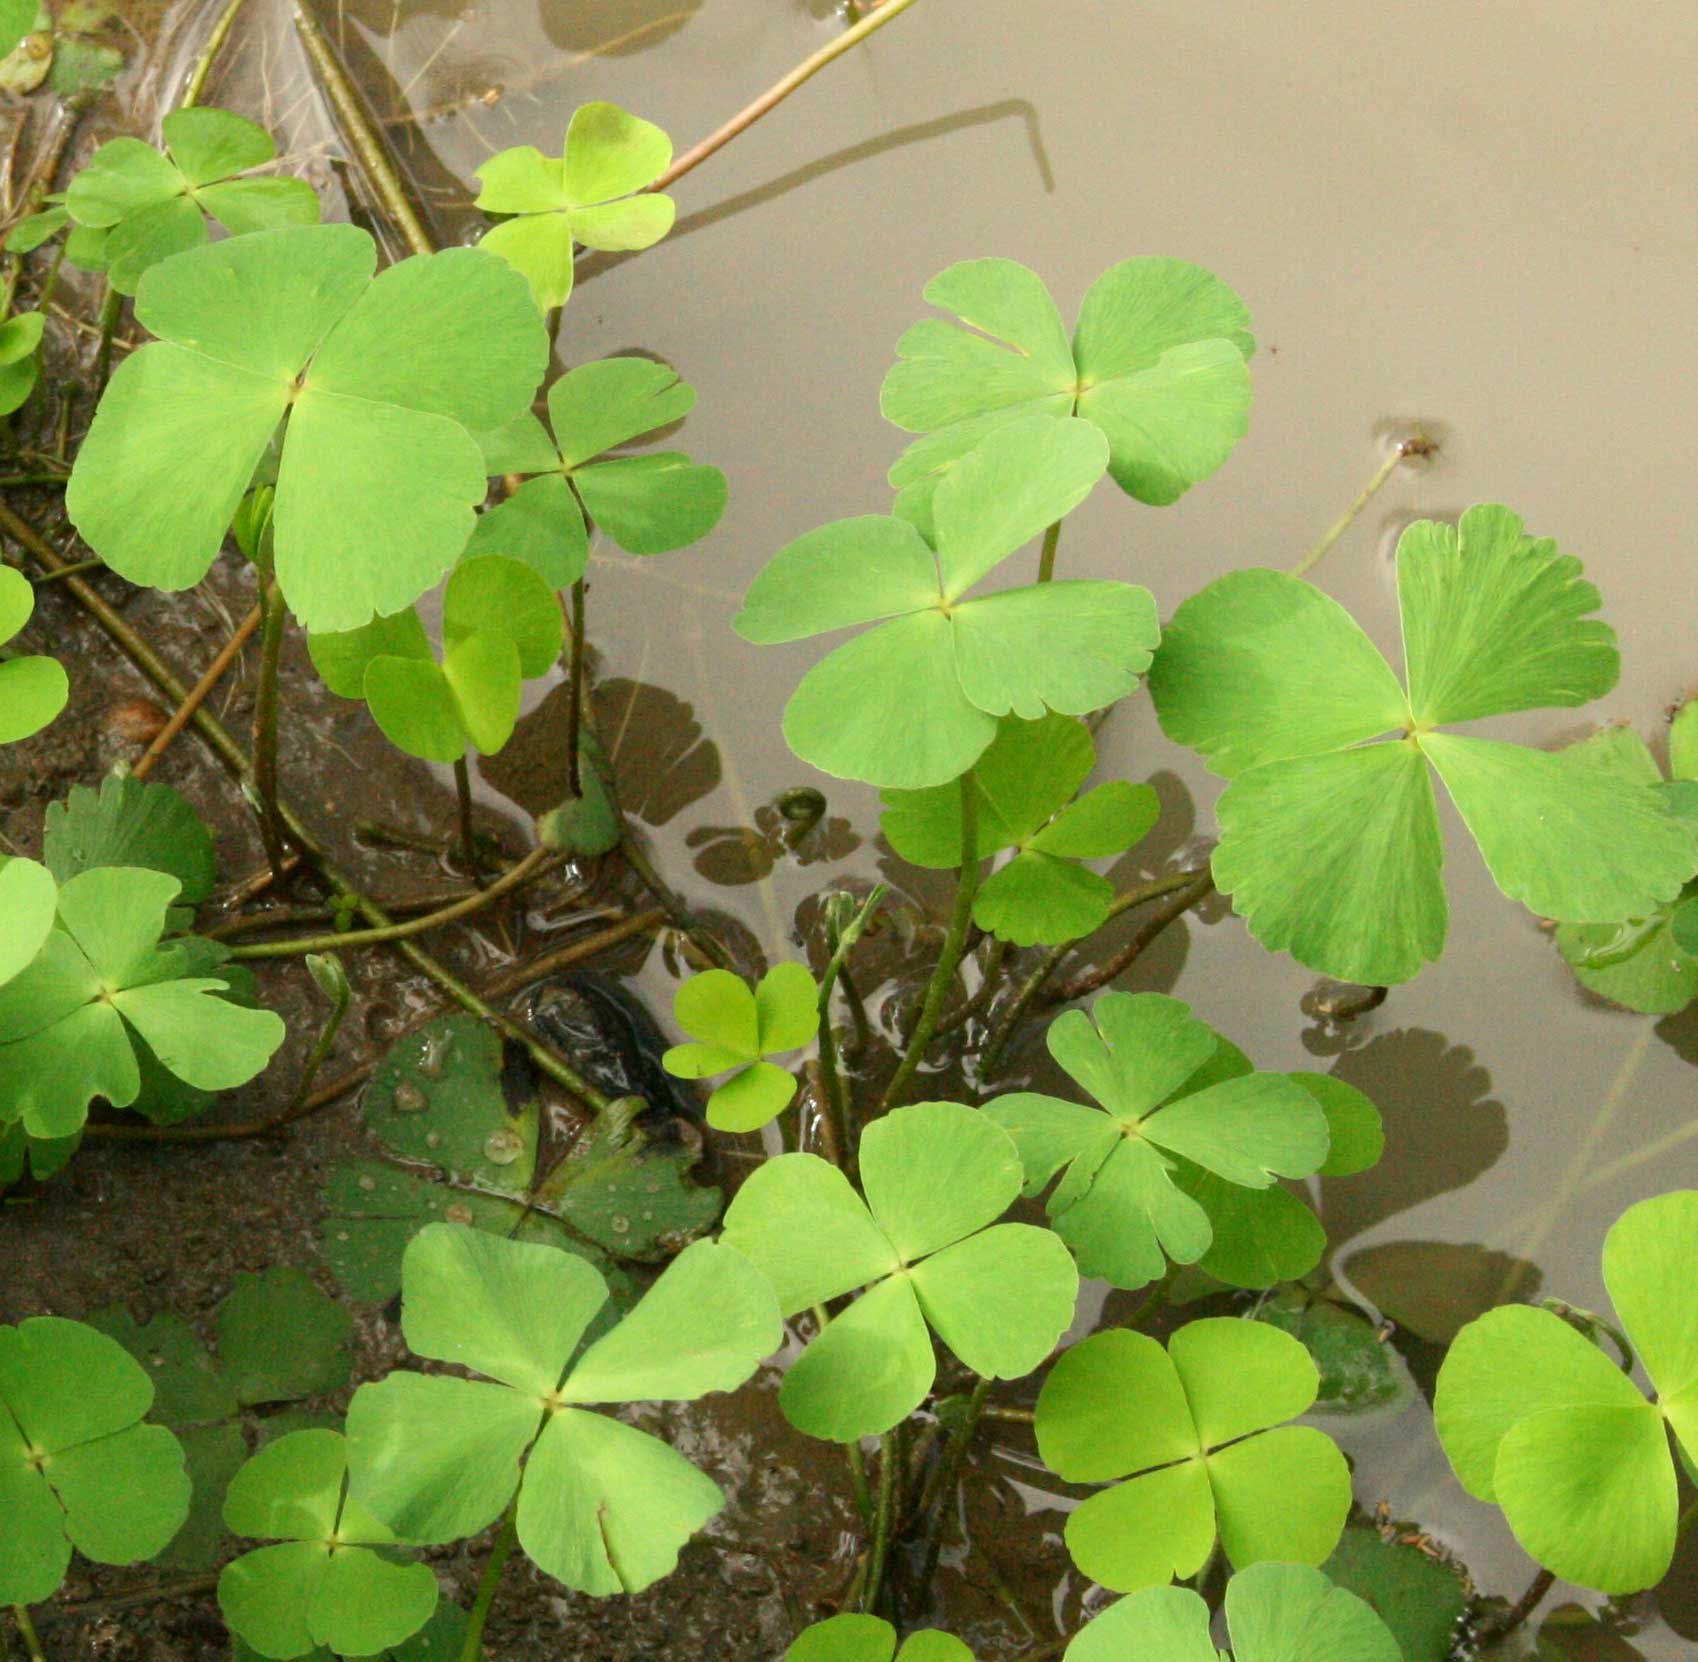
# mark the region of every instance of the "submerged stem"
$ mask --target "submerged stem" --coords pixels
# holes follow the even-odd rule
[[[866,1577],[860,1601],[862,1610],[870,1613],[875,1610],[884,1579],[884,1572],[893,1533],[899,1473],[902,1469],[900,1425],[883,1434],[881,1441],[879,1484],[874,1515],[873,1534]]]
[[[569,794],[574,800],[582,797],[580,751],[585,688],[584,657],[586,623],[585,582],[580,578],[571,585],[570,612],[570,646],[567,718],[567,774]]]
[[[284,874],[284,850],[282,828],[277,804],[278,676],[286,611],[275,577],[266,579],[262,593],[261,659],[253,726],[252,782],[258,799],[261,835],[274,883],[281,885]]]
[[[956,894],[941,953],[925,994],[920,1014],[900,1064],[880,1102],[880,1113],[897,1105],[916,1072],[937,1029],[941,1011],[961,959],[978,882],[979,862],[977,842],[977,792],[971,768],[960,776],[962,856]]]
[[[1431,455],[1437,447],[1424,431],[1417,427],[1414,432],[1396,444],[1352,502],[1309,551],[1290,570],[1291,575],[1300,577],[1305,575],[1331,550],[1402,463],[1414,457]]]
[[[161,729],[132,769],[133,777],[144,779],[212,691],[247,641],[261,624],[265,615],[263,602],[254,607],[242,620],[235,631]],[[78,574],[87,567],[78,565],[65,568],[41,580],[46,581]],[[98,567],[102,562],[95,561],[92,566]]]
[[[100,335],[96,361],[94,393],[97,400],[104,390],[110,373],[115,332],[121,315],[123,298],[111,285],[108,278],[99,317]]]
[[[921,1498],[919,1516],[921,1524],[926,1530],[926,1545],[918,1585],[919,1594],[923,1594],[936,1570],[946,1528],[944,1513],[956,1491],[972,1441],[984,1412],[993,1381],[982,1376],[975,1381],[965,1412],[952,1433],[939,1463]],[[931,1517],[935,1508],[940,1512],[934,1522]]]
[[[1523,1625],[1550,1591],[1556,1579],[1552,1571],[1541,1568],[1520,1598],[1511,1606],[1480,1624],[1475,1633],[1476,1645],[1482,1649],[1494,1645]]]
[[[482,1637],[489,1613],[504,1570],[517,1542],[516,1516],[518,1500],[516,1495],[506,1513],[499,1533],[484,1567],[470,1614],[470,1619],[461,1655],[461,1662],[479,1662],[483,1654]]]
[[[199,101],[216,58],[225,43],[246,0],[228,0],[226,7],[216,22],[194,66],[178,107],[184,109],[194,107]]]
[[[755,123],[833,61],[848,52],[913,4],[915,0],[888,0],[826,46],[809,56],[760,96],[705,139],[677,158],[650,188],[663,191]]]
[[[473,822],[473,804],[470,785],[468,764],[463,753],[453,764],[453,773],[456,791],[457,809],[457,836],[458,852],[462,863],[472,875],[474,881],[480,880],[476,856]]]

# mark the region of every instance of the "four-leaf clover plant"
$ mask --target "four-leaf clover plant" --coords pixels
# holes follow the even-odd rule
[[[0,743],[10,743],[28,737],[55,719],[68,701],[69,685],[65,670],[56,659],[43,655],[0,656]],[[19,634],[34,612],[35,601],[33,584],[18,570],[0,564],[0,648]]]
[[[1049,1025],[1046,1042],[1055,1061],[1098,1104],[1092,1107],[1037,1093],[1016,1093],[994,1099],[983,1112],[1011,1135],[1023,1161],[1027,1193],[1037,1193],[1064,1171],[1046,1205],[1054,1227],[1076,1254],[1081,1272],[1129,1289],[1144,1285],[1164,1274],[1168,1262],[1196,1263],[1214,1239],[1209,1212],[1180,1182],[1176,1156],[1227,1182],[1250,1189],[1268,1189],[1277,1177],[1311,1176],[1326,1162],[1330,1144],[1328,1117],[1314,1094],[1286,1074],[1237,1070],[1241,1057],[1180,1001],[1158,993],[1109,993],[1098,999],[1091,1013],[1069,1010]]]
[[[724,969],[709,970],[680,984],[673,999],[676,1023],[696,1041],[670,1047],[661,1058],[666,1071],[680,1078],[699,1079],[730,1072],[732,1076],[712,1091],[706,1111],[710,1125],[729,1132],[754,1131],[788,1107],[797,1090],[795,1075],[765,1058],[802,1048],[815,1036],[820,1024],[819,989],[811,974],[799,963],[780,963],[769,970],[752,991],[740,977]]]
[[[893,790],[943,785],[970,769],[997,736],[999,719],[1011,713],[1035,721],[1049,710],[1077,716],[1112,704],[1134,688],[1160,636],[1153,597],[1146,589],[1119,581],[1059,580],[970,597],[972,586],[1084,500],[1108,465],[1108,446],[1098,429],[1079,419],[1034,416],[999,427],[953,468],[937,490],[931,537],[901,517],[869,516],[828,523],[775,554],[750,587],[733,628],[757,645],[788,642],[869,622],[878,625],[839,647],[807,673],[786,705],[782,727],[792,751],[824,772]]]
[[[672,143],[664,131],[608,102],[580,105],[569,122],[562,157],[551,158],[529,145],[502,150],[475,171],[482,187],[474,205],[492,214],[509,216],[484,235],[480,245],[502,256],[527,277],[538,307],[545,311],[563,305],[573,286],[575,244],[602,251],[641,251],[660,241],[673,226],[676,210],[672,198],[649,189],[672,162]]]
[[[392,1548],[396,1536],[346,1491],[347,1457],[343,1435],[330,1429],[307,1429],[286,1434],[261,1449],[232,1477],[223,1506],[224,1521],[235,1535],[272,1541],[229,1562],[219,1576],[216,1595],[228,1626],[258,1655],[286,1662],[324,1646],[343,1656],[368,1657],[401,1643],[425,1626],[437,1604],[438,1588],[434,1573],[422,1563],[395,1562],[380,1549]]]
[[[784,1375],[779,1404],[792,1425],[812,1436],[845,1442],[887,1431],[920,1405],[936,1378],[933,1332],[961,1362],[985,1378],[1017,1378],[1037,1368],[1072,1321],[1079,1279],[1065,1247],[1050,1229],[997,1221],[1019,1194],[1022,1173],[1016,1148],[1006,1134],[979,1111],[944,1101],[899,1108],[867,1126],[859,1143],[863,1200],[838,1168],[811,1153],[786,1154],[765,1162],[745,1182],[725,1215],[723,1241],[759,1265],[775,1289],[786,1317],[859,1289],[867,1290],[825,1326]]]
[[[1096,761],[1090,732],[1076,719],[1052,714],[1033,722],[1004,716],[994,740],[974,765],[976,854],[980,861],[1010,848],[1016,853],[977,887],[971,914],[976,925],[1015,945],[1056,944],[1088,935],[1109,917],[1114,897],[1113,885],[1080,862],[1125,853],[1153,827],[1160,813],[1153,787],[1114,780],[1077,796]],[[956,869],[962,860],[962,791],[953,784],[917,791],[885,791],[882,828],[894,851],[911,863],[931,869]]]
[[[409,1243],[403,1263],[402,1332],[416,1354],[473,1370],[481,1379],[398,1371],[356,1392],[347,1419],[352,1496],[406,1541],[431,1545],[477,1534],[513,1505],[518,1542],[536,1565],[569,1587],[597,1597],[639,1591],[672,1571],[682,1544],[720,1510],[725,1500],[716,1483],[664,1442],[591,1406],[686,1400],[739,1387],[783,1340],[773,1289],[754,1266],[728,1247],[698,1240],[676,1257],[628,1316],[580,1352],[580,1343],[609,1297],[605,1280],[588,1262],[567,1252],[446,1223],[427,1226]]]
[[[815,1623],[802,1631],[786,1651],[784,1662],[974,1662],[971,1650],[957,1637],[935,1628],[911,1632],[899,1645],[896,1629],[881,1617],[846,1612]]]
[[[721,470],[672,451],[610,457],[604,454],[683,418],[695,404],[695,390],[667,366],[641,357],[614,357],[580,365],[552,383],[546,396],[552,433],[529,411],[482,439],[486,469],[493,475],[529,476],[509,497],[480,516],[467,553],[498,552],[529,563],[554,588],[565,588],[585,574],[589,545],[586,515],[622,549],[641,556],[672,551],[702,538],[719,522],[727,502],[727,482]]]
[[[1680,1506],[1671,1432],[1689,1467],[1698,1460],[1698,1304],[1691,1285],[1698,1256],[1698,1190],[1684,1190],[1645,1200],[1626,1210],[1605,1237],[1602,1273],[1622,1329],[1635,1348],[1656,1396],[1649,1402],[1627,1372],[1577,1329],[1550,1310],[1521,1305],[1497,1308],[1462,1328],[1440,1369],[1434,1401],[1435,1426],[1459,1481],[1474,1497],[1498,1505],[1527,1553],[1564,1579],[1617,1595],[1653,1586],[1667,1573],[1674,1553]]]
[[[1035,1426],[1039,1452],[1048,1467],[1070,1482],[1110,1483],[1069,1514],[1064,1534],[1070,1555],[1084,1575],[1125,1593],[1195,1575],[1219,1544],[1235,1570],[1266,1560],[1319,1565],[1338,1543],[1352,1498],[1345,1456],[1322,1431],[1285,1423],[1311,1408],[1319,1388],[1318,1370],[1302,1343],[1275,1328],[1236,1318],[1205,1318],[1180,1327],[1165,1348],[1153,1338],[1124,1329],[1102,1330],[1071,1348],[1057,1361],[1038,1397]]]
[[[1575,559],[1524,532],[1522,520],[1503,506],[1471,507],[1456,527],[1428,520],[1412,524],[1399,540],[1396,565],[1408,690],[1348,612],[1305,580],[1267,568],[1231,572],[1183,603],[1170,622],[1149,678],[1158,716],[1168,737],[1197,749],[1230,783],[1217,805],[1221,839],[1212,861],[1214,878],[1262,944],[1341,980],[1377,985],[1405,982],[1441,953],[1448,925],[1439,823],[1429,768],[1439,774],[1501,891],[1556,922],[1609,923],[1647,915],[1674,898],[1698,865],[1695,836],[1654,785],[1618,778],[1574,756],[1440,730],[1450,725],[1545,707],[1577,707],[1610,690],[1620,669],[1614,632],[1591,616],[1601,599]]]

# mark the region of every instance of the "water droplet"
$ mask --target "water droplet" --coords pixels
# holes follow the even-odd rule
[[[425,1093],[418,1085],[410,1081],[403,1081],[396,1086],[393,1094],[392,1105],[394,1111],[400,1113],[415,1113],[423,1111],[428,1108],[429,1102]]]
[[[443,1216],[447,1223],[469,1226],[473,1223],[473,1216],[470,1208],[462,1203],[455,1202],[445,1208]]]
[[[511,1129],[503,1129],[490,1134],[483,1146],[484,1157],[491,1163],[502,1166],[509,1165],[518,1160],[523,1151],[523,1139]]]
[[[422,1055],[417,1065],[417,1071],[427,1077],[434,1079],[441,1078],[444,1072],[447,1058],[453,1044],[453,1035],[449,1033],[440,1033],[426,1037]]]
[[[358,1180],[358,1187],[364,1192],[374,1192],[377,1186],[375,1178],[369,1175],[362,1175]]]

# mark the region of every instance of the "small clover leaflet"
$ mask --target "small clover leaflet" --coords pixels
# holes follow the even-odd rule
[[[1114,1603],[1090,1620],[1066,1648],[1065,1662],[1194,1662],[1403,1662],[1403,1648],[1372,1605],[1310,1566],[1263,1562],[1239,1573],[1228,1582],[1224,1604],[1232,1652],[1217,1653],[1210,1631],[1210,1609],[1201,1596],[1187,1587],[1146,1587]]]
[[[0,938],[0,984],[6,983],[29,965],[46,941],[54,923],[57,907],[57,884],[46,866],[24,857],[0,857],[0,916],[7,926]]]
[[[39,352],[46,318],[40,310],[14,314],[0,323],[0,416],[10,415],[19,409],[29,397],[40,377]]]
[[[1498,1505],[1527,1553],[1562,1578],[1615,1595],[1654,1586],[1669,1570],[1678,1533],[1678,1480],[1670,1432],[1689,1463],[1698,1460],[1698,1306],[1691,1294],[1692,1267],[1698,1263],[1698,1190],[1681,1190],[1643,1201],[1625,1211],[1608,1233],[1603,1247],[1603,1278],[1620,1323],[1657,1393],[1653,1401],[1597,1346],[1550,1310],[1518,1305],[1495,1309],[1461,1329],[1440,1370],[1434,1404],[1436,1429],[1458,1479],[1473,1497]]]
[[[794,1074],[764,1058],[802,1048],[813,1038],[820,1024],[819,988],[804,965],[782,962],[769,970],[752,992],[742,978],[726,970],[709,970],[680,984],[674,998],[674,1019],[696,1042],[670,1047],[661,1059],[666,1071],[680,1078],[700,1079],[732,1071],[732,1077],[714,1089],[706,1109],[709,1124],[728,1132],[752,1131],[769,1122],[789,1104],[797,1091]]]
[[[50,804],[45,813],[42,860],[61,883],[95,867],[122,866],[147,868],[176,878],[181,886],[177,901],[182,908],[192,908],[211,895],[218,873],[213,835],[188,801],[172,787],[157,782],[112,773],[97,788],[76,784],[63,801]]]
[[[457,564],[444,587],[442,606],[443,657],[438,664],[416,611],[409,608],[349,632],[310,635],[308,652],[327,687],[339,696],[364,699],[384,736],[407,754],[442,764],[461,760],[468,744],[484,755],[500,752],[511,736],[519,713],[523,681],[546,674],[558,660],[564,639],[563,616],[552,588],[525,563],[495,555],[480,555]]]
[[[888,1622],[870,1614],[844,1613],[813,1624],[800,1633],[785,1653],[784,1662],[973,1662],[972,1652],[962,1640],[938,1629],[924,1629],[910,1633],[899,1645],[896,1629]]]
[[[399,1371],[356,1392],[347,1419],[354,1496],[407,1540],[430,1545],[477,1533],[501,1515],[516,1494],[518,1542],[537,1566],[575,1590],[598,1596],[638,1591],[671,1572],[681,1546],[725,1504],[718,1485],[665,1443],[588,1405],[687,1400],[739,1387],[783,1339],[773,1291],[754,1266],[728,1248],[699,1240],[674,1259],[628,1317],[578,1354],[583,1335],[608,1298],[606,1284],[588,1262],[560,1251],[445,1223],[421,1230],[408,1247],[403,1268],[403,1331],[414,1352],[486,1375],[476,1380]]]
[[[1457,527],[1421,520],[1402,533],[1396,558],[1408,691],[1356,622],[1332,599],[1299,578],[1263,568],[1231,572],[1185,602],[1173,616],[1149,677],[1159,719],[1169,738],[1194,747],[1230,782],[1217,807],[1222,839],[1212,861],[1215,880],[1263,945],[1338,979],[1380,986],[1409,980],[1441,952],[1448,927],[1439,824],[1429,768],[1438,772],[1501,891],[1556,922],[1609,923],[1647,915],[1676,896],[1698,863],[1693,834],[1655,787],[1623,780],[1570,755],[1440,731],[1442,726],[1538,708],[1580,706],[1614,686],[1620,666],[1613,631],[1589,616],[1601,602],[1575,559],[1524,533],[1522,521],[1505,507],[1471,507]]]
[[[1218,468],[1247,429],[1251,392],[1246,361],[1254,349],[1247,312],[1239,298],[1213,275],[1183,261],[1155,258],[1129,259],[1109,269],[1088,291],[1072,340],[1045,285],[1035,273],[1011,259],[991,258],[961,262],[938,275],[926,286],[925,299],[958,317],[962,326],[926,319],[904,333],[880,394],[882,414],[900,428],[922,435],[893,466],[889,482],[900,489],[898,512],[926,527],[940,479],[991,430],[1027,414],[1083,418],[1101,429],[1110,447],[1109,473],[1123,490],[1144,503],[1166,505]]]
[[[84,1125],[89,1102],[99,1095],[119,1109],[135,1103],[143,1087],[142,1047],[174,1078],[201,1090],[219,1091],[244,1083],[262,1070],[285,1036],[283,1022],[273,1013],[228,1002],[228,980],[204,973],[221,962],[222,950],[202,940],[162,941],[168,910],[180,891],[176,878],[139,868],[103,867],[77,875],[58,889],[56,924],[34,961],[0,990],[0,1121],[19,1121],[30,1136],[47,1139],[70,1136]]]
[[[367,1657],[403,1642],[426,1625],[437,1605],[438,1584],[428,1565],[395,1562],[377,1549],[393,1547],[395,1535],[346,1492],[347,1455],[343,1436],[335,1431],[311,1429],[289,1433],[261,1449],[233,1476],[224,1503],[224,1522],[238,1536],[272,1540],[225,1565],[218,1579],[218,1603],[228,1625],[260,1656],[288,1661],[323,1645],[344,1656]]]
[[[1674,901],[1659,906],[1645,916],[1614,924],[1559,924],[1554,942],[1583,986],[1603,997],[1643,1013],[1668,1014],[1684,1009],[1698,994],[1698,939],[1691,927],[1698,919],[1698,882],[1688,882]],[[1677,810],[1692,818],[1691,805],[1698,797],[1698,755],[1691,753],[1698,734],[1698,700],[1678,711],[1669,731],[1672,781],[1666,782],[1647,744],[1629,728],[1607,728],[1572,747],[1569,754],[1631,784],[1659,787]]]
[[[1285,1424],[1313,1405],[1320,1380],[1314,1363],[1299,1341],[1272,1327],[1233,1318],[1208,1318],[1184,1325],[1164,1347],[1154,1339],[1122,1328],[1098,1332],[1065,1352],[1046,1379],[1035,1409],[1039,1453],[1049,1468],[1068,1481],[1115,1484],[1084,1501],[1068,1518],[1065,1535],[1070,1556],[1083,1573],[1113,1590],[1127,1592],[1194,1575],[1219,1543],[1235,1570],[1263,1560],[1319,1565],[1337,1545],[1352,1498],[1346,1461],[1332,1440],[1314,1428]]]
[[[131,136],[105,142],[72,181],[63,198],[71,221],[100,238],[79,248],[80,264],[98,263],[118,293],[133,296],[144,273],[167,256],[207,243],[209,221],[218,221],[232,236],[317,223],[321,214],[318,195],[305,180],[289,177],[237,177],[276,160],[276,145],[266,130],[237,114],[207,106],[175,110],[161,122],[165,153]]]
[[[546,311],[563,305],[573,289],[574,244],[602,251],[641,250],[659,242],[673,226],[676,210],[672,198],[649,189],[671,164],[673,145],[663,130],[604,101],[579,106],[570,120],[561,157],[551,159],[532,146],[515,146],[497,154],[475,171],[482,187],[474,205],[490,213],[509,216],[484,235],[480,244],[508,260],[530,283],[537,307]]]
[[[1115,894],[1111,883],[1079,862],[1123,853],[1144,837],[1160,815],[1156,794],[1151,786],[1114,780],[1076,797],[1095,763],[1095,746],[1088,731],[1076,719],[1052,714],[1033,721],[1004,716],[993,741],[974,765],[972,787],[976,793],[977,856],[983,859],[1012,848],[1016,855],[978,885],[971,914],[976,925],[1015,945],[1056,944],[1088,935],[1108,918]],[[897,853],[914,864],[934,869],[956,868],[961,862],[961,794],[954,784],[918,791],[885,791],[882,830]]]
[[[668,367],[643,357],[613,357],[578,366],[551,384],[547,397],[552,436],[529,410],[502,429],[482,436],[486,467],[491,474],[532,475],[510,497],[480,516],[467,553],[498,552],[527,562],[555,588],[567,587],[583,575],[588,559],[587,515],[625,551],[645,556],[675,550],[704,537],[720,520],[728,498],[724,473],[676,451],[612,457],[603,454],[683,418],[695,404],[695,390]]]
[[[1153,597],[1142,587],[1114,581],[1058,581],[968,597],[971,586],[1083,501],[1105,469],[1109,449],[1100,432],[1084,421],[1035,416],[1001,426],[955,466],[937,490],[933,540],[902,518],[870,516],[829,523],[780,550],[756,578],[733,625],[742,638],[762,645],[790,641],[866,623],[878,625],[839,647],[806,674],[786,706],[783,731],[794,753],[828,773],[892,789],[921,789],[959,778],[993,742],[1002,715],[1083,714],[1115,702],[1134,688],[1160,636]]]
[[[997,1221],[1020,1192],[1020,1163],[1012,1141],[982,1113],[958,1104],[937,1101],[894,1110],[865,1128],[859,1150],[864,1201],[835,1166],[809,1153],[770,1158],[749,1177],[726,1212],[722,1239],[758,1265],[772,1282],[786,1317],[860,1288],[867,1289],[814,1340],[784,1375],[779,1404],[792,1424],[813,1437],[845,1442],[889,1430],[921,1403],[936,1377],[933,1331],[965,1366],[988,1378],[1016,1378],[1037,1368],[1072,1320],[1079,1279],[1065,1247],[1049,1229]]]
[[[453,249],[400,261],[374,277],[377,249],[369,234],[350,225],[316,225],[255,233],[174,255],[148,272],[137,290],[136,319],[160,338],[126,357],[106,389],[68,486],[67,509],[89,547],[129,580],[174,591],[197,583],[211,566],[245,492],[284,422],[277,464],[274,530],[275,570],[286,601],[309,632],[347,631],[407,607],[445,574],[464,550],[488,484],[474,432],[500,427],[527,407],[547,362],[546,332],[521,280],[501,260],[475,249]]]
[[[190,1489],[182,1449],[170,1430],[142,1423],[153,1402],[154,1386],[145,1371],[117,1343],[84,1324],[52,1317],[32,1317],[13,1327],[0,1327],[0,1514],[0,1603],[24,1605],[50,1598],[64,1580],[73,1548],[98,1563],[127,1564],[151,1557],[167,1545],[187,1516]]]
[[[54,720],[68,701],[69,685],[65,670],[55,659],[44,655],[23,655],[0,660],[0,743],[10,743],[30,736]],[[23,574],[10,566],[0,566],[0,647],[14,638],[23,628],[35,610],[34,587]]]
[[[1108,993],[1096,1002],[1091,1015],[1069,1010],[1049,1025],[1046,1043],[1057,1064],[1097,1101],[1095,1108],[1035,1093],[1015,1093],[991,1101],[983,1112],[1012,1136],[1024,1163],[1026,1192],[1035,1194],[1066,1168],[1046,1206],[1055,1229],[1074,1251],[1082,1272],[1127,1289],[1142,1286],[1164,1274],[1168,1263],[1195,1263],[1209,1251],[1213,1237],[1209,1212],[1178,1182],[1174,1156],[1243,1189],[1268,1189],[1276,1176],[1303,1177],[1320,1170],[1329,1150],[1328,1120],[1316,1097],[1287,1075],[1214,1066],[1225,1042],[1180,1001],[1160,994]]]

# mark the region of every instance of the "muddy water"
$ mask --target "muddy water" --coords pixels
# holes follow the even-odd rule
[[[901,441],[877,416],[877,386],[927,277],[955,259],[996,252],[1031,263],[1070,311],[1098,271],[1130,253],[1182,254],[1219,272],[1247,297],[1258,323],[1254,429],[1224,471],[1173,509],[1140,509],[1106,487],[1070,522],[1061,557],[1067,575],[1134,577],[1168,609],[1219,572],[1247,563],[1287,564],[1309,546],[1377,464],[1385,431],[1418,418],[1444,439],[1437,463],[1401,472],[1316,573],[1389,650],[1397,644],[1390,544],[1408,518],[1503,499],[1585,561],[1624,640],[1623,684],[1593,714],[1657,731],[1665,706],[1698,683],[1683,572],[1698,505],[1687,450],[1698,415],[1689,288],[1698,253],[1698,155],[1689,140],[1698,15],[1674,4],[1636,8],[1631,23],[1582,0],[1527,7],[1366,8],[1339,0],[1201,8],[1178,0],[928,0],[678,187],[678,232],[641,259],[586,263],[558,345],[564,362],[635,348],[666,356],[699,388],[681,443],[730,474],[733,504],[715,536],[693,552],[651,561],[606,554],[593,566],[592,627],[608,675],[656,688],[629,706],[637,737],[670,744],[692,719],[716,749],[693,752],[689,785],[647,815],[658,863],[697,898],[739,918],[774,955],[787,951],[797,906],[836,870],[867,876],[882,864],[873,842],[732,885],[723,853],[781,788],[812,781],[778,739],[777,705],[818,649],[745,647],[727,628],[743,585],[778,545],[826,519],[885,506],[884,473]],[[1450,948],[1441,965],[1345,1030],[1325,1029],[1299,1008],[1314,979],[1216,915],[1149,959],[1129,985],[1174,988],[1266,1065],[1335,1068],[1381,1101],[1391,1137],[1385,1169],[1321,1196],[1343,1281],[1429,1340],[1508,1289],[1599,1303],[1598,1245],[1611,1220],[1637,1197],[1698,1180],[1698,1020],[1641,1018],[1585,999],[1530,918],[1496,895],[1468,844],[1452,836]],[[463,182],[490,151],[522,141],[553,151],[576,103],[610,97],[692,140],[843,26],[826,5],[797,0],[490,0],[474,5],[347,0],[337,30],[446,239],[471,235]],[[1357,1491],[1454,1546],[1487,1589],[1515,1592],[1532,1571],[1493,1513],[1460,1495],[1419,1407],[1334,1428],[1357,1461]],[[1101,734],[1104,776],[1160,777],[1182,835],[1208,835],[1215,787],[1135,703]],[[227,95],[247,107],[268,94],[301,151],[321,154],[323,126],[301,87],[281,0],[254,1],[253,35]],[[1637,1653],[1663,1662],[1690,1655],[1698,1621],[1689,1592],[1630,1610]],[[1058,1526],[1055,1502],[1012,1443],[992,1461],[1044,1530]],[[1497,735],[1543,743],[1580,730],[1574,718],[1537,716],[1491,724]],[[831,811],[871,830],[870,794],[833,785]]]

